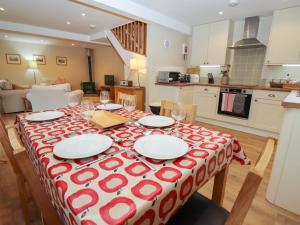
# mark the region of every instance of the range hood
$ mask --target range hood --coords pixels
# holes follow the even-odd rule
[[[234,49],[240,49],[259,48],[265,48],[266,46],[260,42],[257,38],[257,36],[259,25],[259,17],[257,16],[253,17],[247,17],[245,20],[244,31],[244,35],[242,40],[238,41],[231,46],[230,46],[227,48]]]

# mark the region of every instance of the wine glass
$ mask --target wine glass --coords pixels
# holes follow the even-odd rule
[[[95,108],[92,102],[88,101],[85,101],[81,103],[80,109],[80,113],[81,117],[85,119],[86,120],[88,125],[90,124],[90,121],[93,117],[95,112]]]
[[[132,122],[132,113],[135,109],[136,107],[136,98],[133,96],[126,96],[123,101],[123,105],[126,111],[128,112],[130,120],[128,124],[131,124]]]
[[[173,108],[171,112],[172,117],[174,118],[176,122],[175,127],[175,132],[176,130],[175,135],[177,137],[181,137],[180,133],[179,132],[178,125],[179,127],[179,121],[182,121],[186,116],[186,112],[183,106],[184,105],[178,104],[176,104]]]
[[[110,100],[109,96],[109,92],[104,90],[105,91],[101,91],[100,94],[100,102],[104,105],[104,109],[106,109],[106,105]]]

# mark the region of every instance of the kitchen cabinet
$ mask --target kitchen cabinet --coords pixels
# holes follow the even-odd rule
[[[164,86],[156,85],[155,88],[156,96],[157,96],[155,100],[156,101],[160,102],[162,100],[166,100],[174,102],[178,102],[186,104],[192,104],[193,98],[193,87],[184,87],[168,86]]]
[[[287,64],[300,63],[300,7],[294,7],[296,8],[291,8],[275,11],[273,16],[270,36],[267,50],[266,59],[266,64]]]
[[[197,66],[201,64],[206,64],[208,60],[208,49],[209,41],[210,29],[210,25],[208,24],[207,24],[199,26],[195,27],[194,26],[192,40],[191,57],[190,64],[194,66]]]
[[[255,91],[252,99],[250,115],[249,122],[249,126],[260,129],[274,132],[278,133],[280,131],[284,109],[281,104],[284,99],[289,93],[280,92],[260,91]]]
[[[210,119],[214,119],[216,115],[217,111],[218,98],[219,88],[213,87],[196,87],[194,93],[193,100],[193,104],[197,106],[197,111],[196,115],[199,117],[209,118]]]
[[[193,66],[197,66],[202,64],[221,65],[226,64],[226,56],[228,51],[227,46],[231,43],[232,39],[232,22],[228,20],[224,20],[226,21],[222,21],[214,23],[197,26],[193,28],[192,44],[191,53],[191,57],[190,64]]]

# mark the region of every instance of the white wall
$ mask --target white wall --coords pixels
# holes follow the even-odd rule
[[[153,101],[157,101],[157,94],[155,86],[156,78],[158,71],[171,70],[182,72],[186,72],[187,61],[183,59],[182,48],[182,44],[189,44],[189,36],[167,28],[158,25],[152,24],[148,24],[147,49],[147,73],[144,78],[146,85],[146,104]],[[165,48],[164,43],[165,39],[170,41],[170,48]]]

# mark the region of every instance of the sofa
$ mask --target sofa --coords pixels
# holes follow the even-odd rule
[[[34,112],[42,110],[51,110],[63,107],[68,106],[69,102],[75,102],[78,104],[80,104],[83,95],[83,91],[81,90],[70,91],[71,87],[69,83],[64,83],[66,84],[48,85],[50,86],[38,85],[33,85],[29,92],[28,92],[26,96],[27,98],[31,103],[32,107],[32,111]]]
[[[11,113],[24,111],[24,105],[23,98],[25,98],[27,93],[29,92],[29,89],[14,89],[10,90],[0,90],[1,112],[7,113]]]

